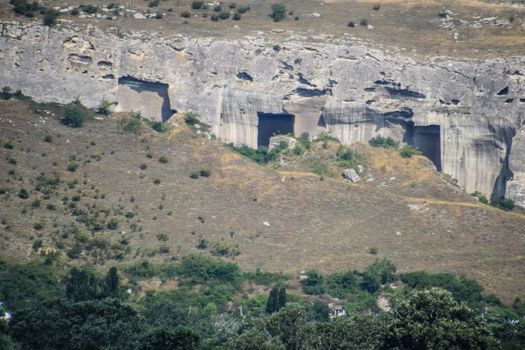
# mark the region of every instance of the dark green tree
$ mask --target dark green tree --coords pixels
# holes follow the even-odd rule
[[[284,287],[282,286],[276,286],[271,289],[267,303],[266,308],[267,314],[271,314],[277,311],[286,305],[286,291]]]
[[[303,328],[306,322],[307,315],[306,311],[302,305],[295,303],[290,303],[273,314],[268,321],[268,329],[271,334],[279,337],[282,342],[285,346],[287,350],[298,350],[303,348],[304,340]]]
[[[262,329],[258,329],[254,327],[247,330],[241,334],[235,337],[227,345],[227,349],[246,350],[281,350],[284,348],[282,344],[279,340],[272,337],[266,330]]]
[[[178,328],[172,331],[162,328],[161,329],[157,329],[149,333],[149,334],[142,338],[139,348],[141,350],[189,350],[198,349],[199,343],[199,336],[192,330],[188,328]]]
[[[76,301],[82,301],[99,298],[103,296],[102,286],[94,271],[86,267],[79,269],[73,266],[70,270],[69,276],[66,279],[65,283],[66,287],[66,297],[71,300]]]
[[[458,304],[449,292],[441,290],[415,292],[407,301],[401,302],[394,310],[391,320],[387,326],[384,348],[391,349],[488,349],[493,340],[492,335],[484,320],[472,310],[462,304]]]
[[[304,350],[327,349],[343,349],[347,350],[376,349],[380,349],[382,345],[384,336],[384,323],[380,317],[363,315],[359,315],[353,318],[345,320],[339,319],[329,323],[311,323],[306,326],[303,332],[305,341]]]
[[[9,327],[11,336],[22,345],[22,349],[57,350],[77,350],[100,349],[111,350],[135,348],[141,328],[140,320],[135,310],[115,299],[93,300],[81,302],[74,302],[64,299],[44,301],[17,313],[10,322]]]
[[[106,291],[105,296],[108,297],[119,298],[120,294],[119,289],[119,279],[118,272],[116,267],[111,267],[108,272],[106,276],[105,282],[106,284]]]

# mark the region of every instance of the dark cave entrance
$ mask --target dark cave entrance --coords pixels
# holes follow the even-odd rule
[[[440,125],[418,126],[409,123],[406,128],[405,142],[415,147],[419,148],[423,155],[430,159],[435,165],[437,170],[441,171],[442,167],[441,162]]]
[[[271,137],[276,135],[294,134],[294,120],[295,118],[293,114],[281,113],[277,114],[267,113],[258,112],[258,138],[257,143],[258,147],[264,146],[268,146]]]

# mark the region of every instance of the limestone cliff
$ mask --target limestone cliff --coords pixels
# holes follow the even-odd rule
[[[50,30],[37,24],[27,25],[11,22],[0,22],[0,85],[22,90],[37,101],[69,102],[78,96],[90,107],[98,106],[102,100],[117,101],[120,110],[140,110],[146,117],[165,120],[175,111],[196,111],[221,140],[256,147],[265,143],[272,132],[308,133],[313,136],[326,129],[347,144],[366,141],[376,135],[389,136],[419,147],[433,161],[437,168],[457,179],[468,192],[477,191],[500,198],[505,195],[525,207],[525,57],[475,62],[440,58],[416,60],[404,53],[381,51],[354,40],[332,39],[324,44],[298,37],[277,40],[260,37],[247,37],[236,41],[138,33],[119,36],[90,27],[58,27]]]

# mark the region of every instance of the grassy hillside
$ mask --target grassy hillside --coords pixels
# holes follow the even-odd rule
[[[265,165],[260,165],[232,151],[220,142],[201,136],[180,117],[173,120],[167,131],[158,133],[143,122],[135,124],[128,115],[91,117],[81,128],[72,128],[59,122],[64,107],[11,99],[0,103],[0,256],[12,260],[57,259],[69,266],[90,262],[101,268],[148,259],[153,262],[177,260],[189,253],[204,253],[235,261],[246,271],[263,270],[297,275],[302,269],[315,269],[325,273],[354,269],[362,270],[378,257],[392,260],[401,272],[419,270],[464,274],[479,281],[489,293],[495,293],[507,302],[524,295],[525,282],[521,277],[525,271],[523,262],[525,217],[521,212],[507,212],[479,203],[450,184],[423,157],[401,158],[396,151],[357,145],[352,147],[367,170],[360,184],[352,184],[341,179],[337,153],[340,146],[336,141],[316,141],[301,155],[292,152]]]

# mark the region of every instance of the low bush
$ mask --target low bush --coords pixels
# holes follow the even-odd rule
[[[378,148],[380,147],[385,148],[390,148],[395,149],[399,148],[399,142],[396,141],[389,137],[376,136],[376,137],[371,138],[368,142],[370,146]]]
[[[154,121],[150,123],[150,127],[157,132],[164,132],[168,129],[167,128],[163,122],[159,121]]]
[[[368,20],[366,19],[361,19],[360,21],[360,25],[363,26],[368,26]]]
[[[58,16],[59,14],[58,12],[52,9],[47,9],[44,14],[43,23],[44,26],[52,27],[56,25]]]
[[[216,22],[220,20],[220,17],[217,15],[213,15],[210,17],[212,21]]]
[[[220,19],[224,20],[229,18],[230,17],[230,13],[225,11],[221,12],[219,15]]]
[[[204,4],[204,1],[197,0],[193,0],[191,5],[192,9],[197,10],[202,8]]]
[[[241,19],[241,14],[239,13],[235,13],[232,18],[232,19],[236,21],[240,21]]]
[[[191,112],[186,113],[185,120],[186,124],[193,126],[200,123],[199,116],[197,113],[193,112],[189,111]]]
[[[64,107],[63,116],[61,122],[66,125],[74,128],[78,128],[82,126],[87,119],[89,115],[89,111],[80,102],[76,101],[75,102],[68,104]]]
[[[237,12],[240,14],[244,14],[249,11],[251,10],[250,6],[246,5],[242,5],[238,8]]]
[[[349,21],[347,25],[347,26],[352,28],[355,27],[355,23],[353,21]]]
[[[475,192],[471,194],[471,195],[477,198],[479,202],[484,204],[488,204],[489,202],[488,198],[480,192],[478,191]]]
[[[18,14],[23,15],[27,17],[34,17],[34,13],[38,11],[40,8],[38,4],[38,2],[34,1],[33,2],[29,2],[26,0],[10,0],[10,4],[14,5],[13,11]]]
[[[270,15],[270,17],[275,21],[273,22],[278,22],[284,20],[287,16],[287,10],[285,5],[281,3],[280,4],[276,4],[272,5],[271,9],[272,11]]]
[[[168,158],[166,156],[163,156],[159,157],[159,163],[163,164],[167,164],[168,162]]]
[[[414,155],[420,155],[421,153],[421,151],[416,147],[409,145],[404,145],[400,150],[400,156],[403,158],[410,158]]]
[[[79,10],[88,14],[94,14],[98,12],[98,7],[93,5],[80,5],[79,8]]]
[[[511,211],[515,208],[515,204],[512,199],[507,198],[503,198],[499,200],[491,200],[491,202],[490,204],[495,207],[499,208],[506,211]]]
[[[120,119],[118,123],[120,128],[124,131],[127,132],[133,133],[137,135],[139,134],[142,129],[143,124],[142,121],[142,117],[140,113],[131,113],[133,114],[129,117],[125,117]]]
[[[222,7],[219,5],[215,5],[213,8],[214,11],[216,12],[220,12],[222,11]]]
[[[376,4],[373,6],[373,10],[375,11],[379,11],[380,9],[380,4]]]
[[[157,7],[159,5],[160,1],[161,0],[150,0],[149,4],[147,5],[150,7]]]
[[[188,11],[184,11],[181,13],[181,17],[184,18],[189,18],[191,17],[191,13]]]
[[[111,110],[112,104],[108,101],[104,99],[101,103],[97,110],[97,113],[100,114],[105,115],[107,116],[111,114]]]

